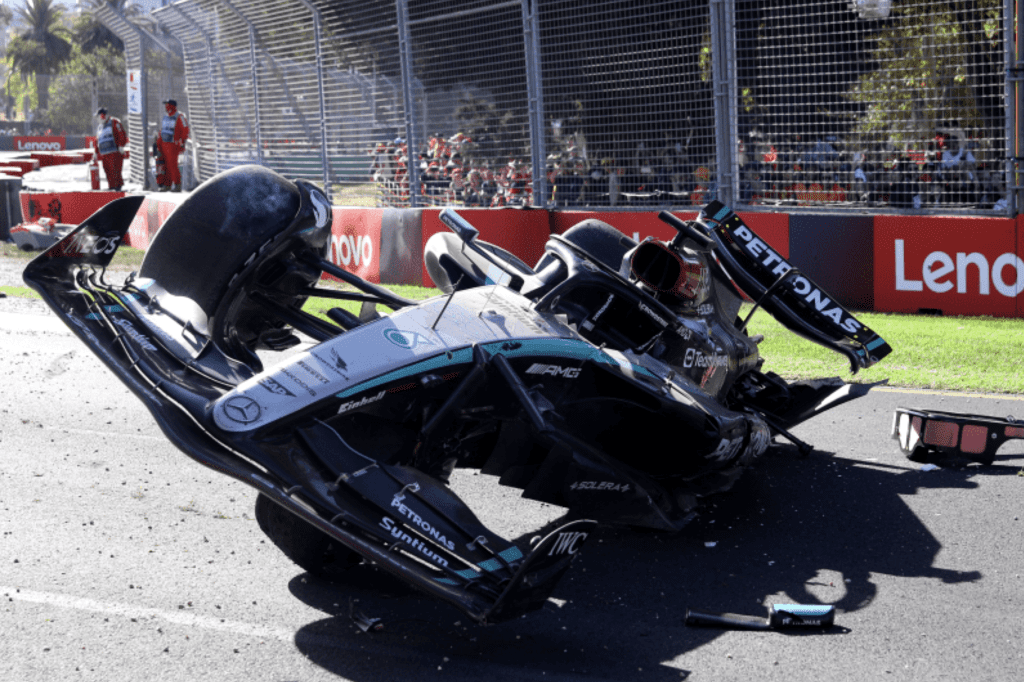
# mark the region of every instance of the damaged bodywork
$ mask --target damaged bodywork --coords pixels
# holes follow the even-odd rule
[[[586,221],[550,241],[535,267],[477,238],[476,229],[450,208],[441,215],[454,232],[430,238],[425,263],[442,295],[416,303],[356,277],[327,261],[332,208],[318,187],[249,165],[216,176],[195,191],[156,235],[139,272],[120,287],[102,277],[142,200],[132,196],[110,203],[30,264],[23,277],[70,328],[148,408],[169,440],[195,461],[258,489],[257,518],[263,531],[294,561],[314,574],[337,577],[353,564],[366,561],[459,608],[478,622],[501,622],[541,607],[599,522],[674,531],[683,526],[703,497],[723,491],[780,435],[808,448],[787,431],[795,424],[864,393],[868,388],[831,379],[790,383],[763,369],[757,343],[739,314],[744,295],[800,335],[846,356],[853,371],[872,366],[891,351],[886,342],[768,247],[728,208],[712,202],[695,222],[662,215],[679,233],[671,242],[635,242],[599,221]],[[446,483],[454,468],[477,468],[532,499],[567,507],[573,520],[522,547],[490,531]],[[310,295],[360,302],[358,315],[338,306],[324,320],[301,310]],[[316,287],[323,272],[352,285],[352,291]]]

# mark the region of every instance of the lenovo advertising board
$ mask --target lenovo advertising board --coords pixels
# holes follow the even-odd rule
[[[1018,240],[1016,220],[1008,218],[984,218],[909,216],[876,216],[875,221],[874,252],[874,302],[876,311],[914,313],[924,311],[952,315],[985,315],[1013,317],[1024,307],[1024,265]]]
[[[12,141],[13,151],[26,152],[31,152],[42,151],[47,152],[58,151],[66,149],[66,139],[62,136],[15,136]]]
[[[380,258],[382,209],[370,209],[348,210],[335,207],[333,213],[332,235],[329,256],[330,261],[348,271],[372,283],[381,283]]]

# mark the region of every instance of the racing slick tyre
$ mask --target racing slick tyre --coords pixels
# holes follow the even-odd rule
[[[252,351],[259,348],[280,350],[299,341],[282,329],[286,324],[267,310],[261,300],[285,307],[300,308],[306,299],[300,292],[316,284],[322,272],[302,262],[302,255],[327,248],[330,226],[316,229],[317,237],[307,239],[304,231],[294,233],[304,197],[299,185],[262,166],[245,165],[221,173],[197,188],[172,214],[154,238],[140,266],[140,276],[154,280],[168,293],[190,299],[206,314],[209,332],[225,353],[259,368],[259,360]]]
[[[510,265],[521,273],[528,275],[534,272],[526,263],[510,252],[489,242],[479,241],[476,244],[500,260]]]
[[[346,570],[361,563],[361,557],[321,531],[278,505],[261,493],[257,498],[255,506],[255,516],[262,531],[288,558],[312,575],[328,581],[335,582],[342,580]]]
[[[233,277],[263,244],[290,225],[300,206],[300,192],[294,184],[271,170],[254,166],[243,166],[222,173],[195,190],[171,215],[153,239],[140,267],[140,276],[156,280],[169,293],[191,299],[210,317],[214,314]]]
[[[483,285],[479,273],[488,267],[474,254],[467,257],[456,255],[465,250],[462,242],[456,235],[448,233],[437,233],[429,239],[424,254],[424,265],[431,281],[443,294],[449,294],[457,287],[460,291]],[[477,239],[474,244],[497,260],[508,265],[522,276],[533,275],[534,271],[527,264],[510,252],[496,245]]]
[[[623,256],[638,243],[610,225],[597,219],[588,219],[578,223],[564,233],[563,238],[587,252],[596,260],[615,271],[619,271]]]

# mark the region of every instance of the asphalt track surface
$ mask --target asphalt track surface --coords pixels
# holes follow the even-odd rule
[[[888,433],[897,405],[1024,418],[1024,402],[1020,398],[880,390],[798,427],[794,433],[817,447],[805,460],[789,446],[774,448],[729,493],[704,507],[694,522],[676,535],[600,529],[543,610],[511,623],[478,628],[450,606],[428,599],[369,567],[354,568],[349,583],[331,586],[306,575],[264,539],[253,518],[254,491],[193,462],[169,444],[140,403],[43,306],[0,299],[0,663],[0,680],[294,681],[475,680],[1018,680],[1024,663],[1021,629],[1024,606],[1024,476],[1024,442],[1008,442],[992,467],[969,465],[927,471],[903,458]],[[686,627],[686,608],[763,615],[771,602],[836,604],[836,627],[826,632],[748,632]],[[491,528],[511,538],[527,538],[560,516],[560,509],[522,500],[486,476],[463,474],[452,483]],[[379,634],[362,633],[348,617],[353,608],[386,624]],[[684,456],[686,444],[646,444],[638,433],[638,447],[661,447]]]

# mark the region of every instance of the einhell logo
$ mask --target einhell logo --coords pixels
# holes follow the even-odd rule
[[[65,149],[65,139],[61,137],[15,137],[13,141],[15,150],[20,151],[57,151]]]
[[[1014,253],[1006,252],[992,258],[980,252],[962,252],[948,253],[942,250],[931,251],[921,262],[907,261],[905,241],[897,238],[894,243],[895,259],[895,287],[897,291],[912,292],[922,292],[926,290],[939,294],[949,293],[991,295],[992,290],[1006,298],[1014,298],[1024,291],[1024,261]]]

